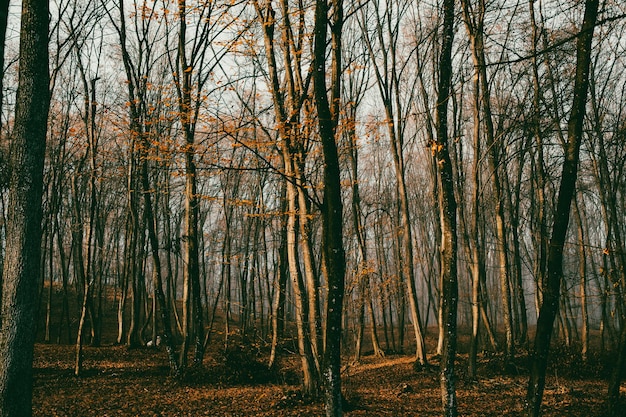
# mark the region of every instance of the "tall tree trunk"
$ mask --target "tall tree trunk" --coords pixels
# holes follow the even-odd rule
[[[579,250],[580,257],[579,262],[580,288],[581,318],[581,358],[584,363],[586,363],[588,358],[589,344],[589,316],[588,309],[587,286],[587,252],[586,247],[588,244],[585,232],[585,221],[583,221],[584,215],[580,212],[582,211],[577,199],[574,199],[574,212],[578,229],[578,237],[580,245]]]
[[[468,1],[463,0],[464,17],[470,41],[475,70],[478,74],[479,90],[475,93],[480,95],[487,146],[488,158],[490,166],[492,183],[495,195],[497,249],[499,264],[499,272],[502,300],[504,327],[506,339],[505,364],[511,364],[514,354],[514,342],[510,271],[508,257],[507,234],[507,228],[504,215],[505,199],[500,169],[500,146],[496,141],[493,123],[490,101],[489,83],[487,79],[486,63],[484,51],[484,28],[485,4],[484,0],[478,2],[477,10],[473,10]]]
[[[6,235],[6,253],[3,269],[0,348],[0,414],[4,417],[22,417],[32,415],[32,367],[35,333],[35,314],[37,306],[37,292],[40,274],[43,173],[48,113],[50,100],[48,58],[48,37],[49,7],[47,1],[35,0],[23,0],[22,5],[19,63],[20,68],[10,158],[12,170],[9,182],[9,199]]]
[[[83,237],[81,203],[78,195],[79,191],[77,183],[77,178],[75,174],[72,178],[72,188],[73,228],[72,237],[74,268],[77,283],[81,286],[82,296],[80,314],[76,342],[76,348],[74,372],[76,376],[80,375],[82,367],[82,361],[84,338],[84,329],[87,318],[87,312],[91,288],[89,282],[85,269],[83,250]]]
[[[184,149],[185,161],[185,261],[183,304],[184,320],[183,329],[184,333],[179,362],[180,371],[184,370],[187,360],[187,352],[193,336],[195,345],[194,364],[202,363],[204,352],[204,328],[201,299],[198,236],[199,202],[197,187],[197,176],[195,151],[195,128],[194,109],[192,105],[192,75],[194,69],[188,61],[186,50],[187,41],[186,34],[187,7],[185,0],[178,0],[179,35],[178,42],[178,64],[179,74],[177,80],[179,87],[179,108],[185,143]],[[191,333],[193,327],[193,335]]]
[[[441,258],[442,312],[442,320],[445,324],[445,331],[442,346],[442,355],[440,369],[440,378],[443,415],[447,417],[455,417],[457,413],[457,405],[455,383],[455,363],[457,339],[457,313],[458,293],[457,270],[457,210],[454,192],[454,180],[448,142],[447,108],[451,89],[452,69],[452,48],[454,36],[454,28],[455,0],[443,0],[443,26],[441,42],[441,52],[439,64],[439,78],[435,121],[436,131],[436,142],[431,144],[433,153],[436,158],[439,175],[439,197],[441,241],[440,254]]]
[[[308,210],[303,191],[298,189],[305,185],[300,170],[303,165],[306,154],[302,146],[304,135],[300,130],[300,114],[305,101],[301,75],[300,58],[301,52],[293,38],[294,30],[291,26],[289,6],[287,1],[280,1],[284,21],[280,27],[283,43],[283,58],[285,69],[283,87],[278,75],[277,56],[274,34],[276,27],[276,14],[272,7],[272,1],[267,1],[262,4],[256,1],[254,3],[258,18],[263,24],[264,43],[267,60],[270,86],[278,132],[282,141],[280,148],[283,160],[286,185],[287,217],[286,226],[286,250],[296,309],[296,324],[298,335],[298,348],[302,363],[303,377],[303,390],[306,394],[317,395],[320,383],[320,366],[319,357],[322,351],[318,337],[319,331],[319,304],[317,297],[316,279],[312,264],[312,254],[307,226],[300,227],[298,222],[307,221]],[[308,295],[302,275],[298,246],[298,229],[302,232],[303,253],[305,257],[305,271],[308,288]],[[303,19],[298,19],[298,31],[302,32],[304,25]]]
[[[305,288],[299,264],[297,237],[297,192],[294,185],[288,180],[287,185],[288,217],[287,220],[287,247],[289,263],[289,272],[292,282],[296,312],[296,324],[298,335],[298,348],[302,363],[303,379],[303,390],[304,394],[314,396],[318,394],[319,384],[319,375],[312,350],[309,333],[306,325],[308,322],[308,305],[305,301]],[[286,175],[291,175],[293,168],[286,168]],[[285,161],[285,165],[293,163],[290,161]]]
[[[369,262],[367,252],[365,230],[363,223],[360,192],[358,176],[358,152],[357,137],[355,128],[356,124],[356,107],[348,104],[348,121],[347,119],[348,138],[350,142],[348,154],[352,173],[352,196],[351,200],[352,212],[352,219],[354,231],[357,240],[359,259],[360,264],[357,268],[357,276],[360,300],[359,310],[359,327],[357,337],[357,345],[355,351],[355,360],[357,363],[360,359],[365,323],[365,313],[366,307],[369,318],[372,347],[374,352],[374,356],[379,357],[385,356],[380,346],[377,333],[377,321],[371,293],[371,282]]]
[[[322,369],[325,398],[326,417],[342,416],[341,377],[340,373],[341,359],[342,311],[343,310],[344,286],[346,264],[343,243],[343,207],[341,193],[341,179],[336,134],[339,115],[342,67],[341,62],[342,47],[343,7],[343,0],[332,0],[329,7],[327,0],[316,0],[314,20],[314,48],[313,92],[318,118],[318,124],[324,159],[324,197],[322,209],[323,229],[323,257],[328,287],[324,360]],[[330,72],[330,100],[327,94],[326,78],[328,74],[326,70],[327,30],[331,26],[330,53],[332,62]],[[332,6],[332,22],[329,16],[329,10]]]
[[[532,61],[533,85],[533,111],[532,124],[533,134],[536,144],[536,155],[534,167],[535,174],[533,177],[535,181],[536,197],[530,203],[536,207],[537,214],[535,224],[535,231],[533,234],[533,241],[535,245],[534,275],[536,280],[536,295],[537,313],[541,300],[541,277],[545,276],[547,257],[547,236],[545,190],[546,192],[546,184],[544,164],[543,141],[543,137],[541,129],[541,104],[544,100],[542,90],[540,85],[539,68],[537,57],[537,51],[540,31],[537,25],[535,15],[534,0],[529,0],[529,11],[531,23]]]
[[[575,189],[578,167],[580,145],[582,141],[583,125],[589,80],[589,71],[591,59],[591,47],[599,4],[599,0],[586,0],[583,24],[576,45],[577,53],[573,103],[568,123],[568,139],[565,145],[565,156],[559,188],[557,203],[548,255],[547,273],[543,287],[543,302],[540,308],[535,339],[532,353],[531,372],[528,385],[527,398],[527,410],[529,416],[539,417],[545,382],[545,376],[552,332],[555,318],[558,312],[561,282],[563,275],[563,250],[569,222],[571,204]]]
[[[314,257],[311,236],[312,235],[310,223],[311,211],[305,189],[306,185],[303,174],[304,166],[303,156],[306,152],[301,146],[301,140],[296,139],[294,144],[297,144],[298,148],[292,156],[294,158],[295,176],[294,178],[298,197],[298,224],[300,229],[299,240],[302,247],[301,251],[306,289],[306,300],[308,304],[308,323],[311,347],[315,361],[316,368],[320,369],[321,359],[323,351],[323,347],[320,302],[319,291],[320,293],[319,276],[314,264]]]
[[[281,216],[280,239],[280,243],[278,249],[277,276],[275,280],[274,296],[271,314],[272,335],[271,350],[269,362],[269,367],[273,368],[276,363],[279,339],[283,337],[285,324],[285,312],[286,286],[289,275],[289,268],[287,248],[287,229],[286,220],[287,214],[286,195],[286,183],[281,184],[281,196],[282,206],[281,213],[286,213]]]
[[[97,169],[96,155],[97,151],[97,139],[95,115],[96,111],[96,94],[95,87],[97,78],[88,83],[84,69],[79,59],[79,66],[84,86],[85,115],[84,119],[90,168],[89,173],[89,205],[88,220],[86,269],[84,265],[82,245],[83,245],[81,232],[79,241],[75,242],[76,253],[80,254],[76,262],[80,262],[80,279],[83,285],[83,300],[76,344],[75,375],[79,376],[82,370],[84,326],[88,313],[92,309],[92,285],[94,281],[94,275],[93,255],[95,242],[94,237],[96,225],[97,193],[96,183]],[[76,184],[76,177],[74,177],[74,191],[75,217],[77,222],[81,222],[81,217],[78,196],[78,188]],[[92,313],[90,317],[92,336],[95,329],[94,317]]]
[[[476,378],[477,358],[480,323],[480,308],[481,304],[480,295],[481,284],[486,278],[485,258],[482,243],[480,228],[480,189],[481,184],[480,177],[480,147],[481,139],[480,134],[481,130],[480,127],[479,96],[478,91],[480,87],[478,74],[476,71],[474,75],[473,86],[475,91],[474,98],[474,132],[474,155],[472,171],[473,184],[472,205],[472,213],[471,234],[472,238],[467,237],[468,243],[471,247],[471,273],[472,277],[471,296],[471,302],[472,320],[468,372],[470,378]]]

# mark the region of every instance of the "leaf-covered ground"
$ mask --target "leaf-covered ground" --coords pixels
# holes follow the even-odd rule
[[[208,352],[203,368],[190,371],[183,380],[170,378],[164,351],[146,348],[130,350],[122,346],[86,347],[83,376],[77,377],[73,375],[74,346],[37,344],[35,354],[34,416],[151,416],[322,416],[324,411],[321,402],[301,397],[298,390],[298,373],[297,359],[292,355],[283,359],[280,372],[269,373],[263,363],[265,356],[243,348]],[[436,368],[415,372],[412,357],[395,355],[380,359],[365,355],[359,364],[346,365],[343,374],[344,391],[347,403],[345,416],[440,416],[440,392]],[[554,352],[544,399],[544,416],[602,416],[607,387],[606,377],[611,359],[592,358],[589,364],[583,365],[577,357],[564,352]],[[497,356],[481,356],[478,382],[470,382],[464,375],[465,357],[459,356],[459,377],[457,389],[460,416],[521,416],[527,379],[525,357],[518,358],[519,375],[503,375],[501,358]],[[430,360],[436,365],[436,357]]]

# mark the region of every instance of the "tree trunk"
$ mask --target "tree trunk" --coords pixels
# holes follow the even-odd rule
[[[308,226],[299,225],[299,221],[307,222],[308,210],[304,191],[297,188],[305,185],[299,169],[304,165],[306,153],[302,146],[304,135],[300,130],[300,114],[304,103],[300,59],[301,51],[292,37],[294,29],[291,27],[289,5],[287,1],[281,1],[283,20],[281,30],[283,45],[283,57],[285,68],[284,88],[279,80],[274,32],[277,24],[271,0],[261,4],[255,0],[254,5],[259,19],[263,24],[264,43],[267,60],[269,78],[277,127],[282,142],[280,146],[284,167],[284,175],[286,183],[287,218],[286,223],[286,251],[296,310],[296,324],[298,335],[298,347],[302,365],[304,394],[317,395],[319,388],[320,367],[319,358],[322,352],[318,336],[320,330],[318,292],[315,275],[313,268]],[[305,257],[305,270],[308,289],[308,295],[302,275],[298,246],[298,229],[302,232],[303,253]],[[298,31],[303,31],[304,19],[298,19]]]
[[[475,70],[477,73],[479,89],[476,93],[480,95],[480,102],[482,102],[482,108],[492,183],[495,194],[496,228],[497,245],[503,312],[504,327],[506,339],[505,364],[510,364],[514,356],[514,342],[510,271],[508,258],[507,229],[504,214],[505,199],[503,187],[503,182],[500,178],[500,147],[496,141],[493,123],[490,101],[489,83],[487,79],[486,62],[484,52],[484,35],[483,30],[484,26],[485,4],[484,0],[478,2],[477,10],[473,11],[467,0],[463,0],[464,17],[470,41]]]
[[[541,294],[540,281],[546,272],[547,249],[547,238],[546,213],[545,193],[546,183],[544,165],[543,140],[541,129],[541,104],[543,101],[543,94],[540,86],[539,69],[537,59],[537,51],[539,32],[536,22],[534,6],[534,0],[529,0],[529,11],[531,23],[532,38],[532,51],[533,95],[533,113],[532,124],[533,134],[536,144],[536,156],[534,166],[536,197],[531,200],[531,205],[537,213],[536,220],[534,223],[535,230],[533,234],[533,242],[536,249],[534,263],[534,275],[536,280],[536,288],[535,295],[537,307],[540,303]]]
[[[455,383],[455,364],[457,337],[457,313],[458,293],[457,270],[457,210],[454,192],[454,181],[448,143],[447,109],[452,75],[452,47],[454,35],[454,28],[455,0],[443,0],[443,25],[441,51],[439,66],[439,79],[435,121],[436,129],[436,142],[431,144],[433,153],[436,158],[439,175],[439,195],[441,242],[440,255],[441,259],[442,311],[442,320],[445,326],[442,348],[442,353],[440,369],[440,378],[443,414],[447,417],[455,417],[457,413],[457,405]]]
[[[170,367],[170,371],[175,375],[178,371],[178,364],[175,354],[175,348],[173,336],[171,328],[171,318],[163,289],[161,260],[159,252],[159,242],[157,234],[156,218],[153,212],[153,205],[150,191],[151,189],[148,175],[147,156],[145,153],[149,145],[145,139],[142,147],[144,154],[141,159],[141,172],[144,201],[144,207],[153,264],[153,269],[152,273],[153,281],[153,290],[154,294],[153,311],[154,318],[153,331],[156,335],[157,314],[163,335],[163,342],[166,348]],[[157,341],[153,337],[153,344]]]
[[[485,258],[482,243],[480,228],[480,188],[481,184],[480,177],[480,141],[481,143],[480,131],[479,96],[478,91],[480,87],[478,74],[475,72],[473,84],[475,92],[474,97],[474,157],[472,170],[473,186],[472,202],[471,239],[468,235],[467,244],[471,246],[471,273],[472,277],[471,294],[471,302],[472,320],[468,372],[470,378],[475,379],[476,375],[478,346],[480,323],[480,308],[481,304],[480,295],[481,284],[486,278]]]
[[[583,24],[577,42],[576,72],[573,102],[568,124],[568,139],[565,145],[565,156],[559,188],[557,203],[548,255],[547,273],[543,287],[543,302],[540,308],[534,345],[532,352],[531,372],[527,392],[527,410],[529,416],[539,417],[544,389],[548,355],[555,317],[558,312],[560,293],[560,286],[563,275],[563,250],[569,222],[571,204],[575,189],[578,167],[580,145],[582,141],[583,125],[589,79],[589,70],[591,58],[591,45],[599,4],[599,0],[586,0]]]
[[[281,215],[280,242],[278,249],[278,268],[275,288],[274,289],[274,296],[271,315],[272,319],[272,335],[271,350],[269,362],[269,368],[273,368],[276,363],[279,339],[283,337],[285,324],[285,310],[286,288],[287,281],[289,277],[289,267],[287,249],[287,228],[286,222],[287,210],[285,194],[286,194],[286,184],[281,185],[281,201],[283,201],[281,212],[285,214]]]
[[[192,107],[192,75],[194,69],[188,61],[186,50],[186,33],[187,8],[185,0],[178,0],[179,25],[178,52],[178,66],[179,74],[177,78],[179,89],[179,112],[184,136],[185,172],[185,266],[183,300],[184,332],[179,361],[179,371],[183,371],[187,362],[187,353],[193,335],[195,345],[194,364],[202,363],[204,352],[204,327],[201,301],[198,235],[199,201],[197,189],[197,179],[195,155],[195,130],[194,107]]]
[[[40,274],[43,173],[48,110],[50,101],[48,59],[48,35],[49,7],[47,1],[33,0],[23,0],[20,35],[19,77],[10,158],[12,169],[9,185],[9,199],[6,235],[6,252],[3,270],[2,313],[0,338],[0,414],[4,417],[22,417],[32,415],[32,367],[35,332],[35,315],[37,304],[37,292]]]
[[[342,317],[346,263],[343,245],[343,208],[341,192],[341,180],[339,159],[336,138],[336,131],[339,115],[342,68],[341,64],[343,15],[343,0],[332,0],[332,23],[329,17],[329,5],[326,0],[316,0],[314,20],[314,52],[313,90],[318,118],[318,124],[324,159],[324,198],[322,208],[323,230],[323,257],[328,288],[324,360],[322,369],[325,398],[326,417],[342,416],[341,373],[341,349]],[[331,84],[330,88],[331,96],[330,101],[327,94],[326,81],[327,73],[326,68],[327,32],[329,22],[331,27],[330,53],[332,61],[330,73]]]
[[[63,241],[59,226],[58,215],[55,219],[56,227],[58,231],[56,235],[57,237],[57,248],[59,252],[59,262],[61,270],[62,280],[62,289],[63,293],[62,306],[62,310],[59,319],[59,327],[56,341],[58,345],[60,342],[63,329],[63,323],[65,320],[67,335],[67,343],[70,344],[72,339],[71,334],[71,329],[69,313],[69,296],[68,292],[69,272],[69,258],[67,261],[65,251],[63,245]]]

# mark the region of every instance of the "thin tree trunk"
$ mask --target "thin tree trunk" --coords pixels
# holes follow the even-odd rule
[[[183,129],[185,144],[184,150],[185,160],[185,264],[183,300],[183,343],[181,347],[179,363],[179,373],[186,368],[188,350],[192,336],[195,347],[194,364],[203,363],[204,329],[201,299],[198,236],[199,202],[197,187],[197,179],[195,151],[195,121],[193,117],[192,96],[192,75],[194,69],[188,61],[186,50],[187,45],[186,32],[187,8],[185,0],[178,0],[178,18],[179,22],[178,45],[178,63],[179,75],[177,79],[179,86],[179,107],[181,123]]]
[[[531,201],[531,204],[536,205],[537,216],[536,223],[536,230],[533,236],[536,249],[534,272],[536,279],[536,294],[537,315],[541,301],[541,277],[545,276],[547,256],[547,235],[545,192],[546,182],[544,168],[543,138],[541,131],[541,105],[543,98],[540,82],[537,58],[537,49],[539,38],[539,29],[536,23],[534,4],[535,0],[529,0],[529,12],[531,21],[532,41],[532,61],[533,83],[533,133],[536,144],[536,159],[535,163],[534,176],[536,183],[536,198]]]
[[[301,357],[303,374],[303,392],[307,395],[317,395],[319,387],[319,379],[318,368],[315,364],[314,354],[311,347],[310,336],[306,325],[308,322],[308,305],[304,299],[304,285],[299,264],[297,238],[297,191],[292,183],[288,181],[287,186],[288,216],[287,225],[287,244],[289,263],[289,274],[292,280],[292,286],[294,293],[294,297],[296,312],[296,323],[298,335],[298,343],[299,353]],[[289,175],[292,171],[287,170],[285,174]],[[286,161],[286,165],[293,163]]]
[[[581,308],[581,355],[582,361],[586,363],[588,358],[589,344],[589,317],[588,310],[587,287],[586,279],[587,277],[587,263],[586,258],[587,252],[585,248],[586,243],[586,237],[583,219],[580,206],[576,197],[574,200],[574,212],[578,229],[579,251],[580,298]]]
[[[479,96],[477,93],[480,87],[477,73],[475,73],[473,83],[475,91],[474,100],[474,156],[472,172],[473,183],[472,206],[472,218],[471,233],[474,239],[466,239],[471,247],[472,259],[471,268],[472,279],[471,294],[471,303],[472,319],[468,373],[470,378],[475,379],[476,375],[478,346],[480,323],[480,292],[481,284],[486,278],[486,273],[483,249],[480,231],[480,188],[481,184],[480,179],[480,146],[481,140],[480,133]],[[474,243],[469,243],[470,240]]]
[[[348,136],[351,142],[350,146],[349,155],[352,173],[352,198],[351,202],[352,206],[353,224],[357,240],[359,257],[361,265],[357,270],[357,277],[359,288],[360,299],[359,310],[359,325],[357,339],[357,345],[355,349],[355,361],[359,362],[362,348],[362,342],[365,324],[365,311],[366,305],[370,323],[370,328],[373,352],[375,357],[383,357],[384,353],[381,348],[376,330],[377,322],[371,292],[370,276],[369,269],[365,234],[362,217],[361,199],[360,195],[359,182],[357,178],[358,168],[358,156],[355,127],[356,125],[354,118],[347,122],[349,131]],[[356,109],[350,106],[348,110],[352,118],[356,113]]]
[[[59,261],[62,277],[62,290],[63,294],[62,305],[62,310],[59,319],[59,328],[57,338],[57,344],[60,343],[63,327],[63,322],[65,319],[67,335],[67,343],[71,344],[72,339],[71,334],[71,329],[69,313],[69,296],[68,292],[69,270],[69,264],[70,260],[66,258],[65,250],[63,246],[63,241],[60,230],[58,216],[55,219],[57,231],[57,246],[59,253]]]
[[[282,142],[280,146],[284,167],[284,175],[286,183],[287,213],[286,233],[289,270],[294,293],[296,324],[298,335],[298,348],[302,363],[303,379],[303,392],[308,395],[317,395],[320,384],[319,378],[321,346],[314,348],[313,343],[319,344],[318,333],[318,319],[310,319],[309,314],[320,317],[315,310],[320,308],[316,299],[318,290],[316,286],[312,263],[310,243],[306,236],[303,250],[306,260],[305,265],[310,294],[306,293],[300,266],[298,243],[299,212],[308,213],[305,200],[299,200],[297,185],[304,185],[302,177],[298,175],[297,163],[304,163],[305,154],[298,147],[303,140],[303,135],[300,131],[300,114],[304,101],[302,96],[303,88],[300,63],[301,43],[296,44],[293,38],[288,1],[281,1],[283,21],[281,29],[285,73],[284,88],[278,76],[274,31],[276,27],[275,13],[270,0],[262,4],[255,0],[254,5],[259,19],[263,24],[264,43],[277,128]],[[298,32],[304,29],[304,18],[298,18]],[[314,310],[311,314],[310,307]]]
[[[454,36],[454,30],[455,0],[443,0],[443,23],[441,51],[439,63],[439,79],[435,121],[436,131],[436,142],[431,144],[433,153],[436,158],[439,172],[439,181],[437,185],[440,191],[439,195],[441,238],[441,246],[440,250],[441,262],[442,303],[442,320],[445,325],[445,330],[442,346],[442,355],[440,369],[440,380],[443,415],[447,417],[457,417],[457,405],[455,381],[455,363],[457,339],[457,313],[458,293],[457,270],[457,210],[454,192],[454,182],[448,142],[447,110],[452,76],[452,48]]]
[[[45,330],[44,343],[50,343],[50,335],[51,317],[54,279],[53,281],[54,273],[53,259],[55,231],[53,228],[54,222],[49,218],[49,233],[47,237],[42,239],[47,242],[48,254],[48,287],[46,309]],[[0,280],[0,286],[2,285]]]
[[[300,228],[300,240],[303,266],[306,285],[306,297],[308,304],[308,318],[309,330],[313,353],[316,366],[319,370],[323,351],[323,346],[320,303],[319,296],[319,277],[314,265],[314,257],[311,238],[310,215],[310,207],[306,195],[302,172],[304,168],[304,161],[297,160],[294,164],[295,169],[295,174],[296,188],[298,192],[298,224]],[[303,151],[296,153],[301,155]]]
[[[167,303],[163,289],[161,259],[159,251],[159,241],[157,233],[156,218],[153,212],[153,206],[150,192],[151,188],[148,174],[147,157],[146,152],[149,146],[148,141],[144,139],[142,148],[144,154],[141,158],[141,173],[144,202],[144,207],[153,264],[153,272],[152,270],[154,299],[153,304],[153,333],[156,334],[157,317],[163,333],[163,342],[166,348],[170,367],[170,371],[174,374],[178,373],[178,363],[175,354],[175,348],[173,336],[171,328],[171,318]],[[153,343],[156,343],[155,337],[153,337]]]
[[[287,281],[289,277],[289,265],[287,249],[287,223],[285,219],[288,215],[286,212],[287,207],[285,203],[286,185],[284,182],[281,188],[281,201],[283,201],[281,213],[285,213],[281,216],[280,241],[278,252],[278,269],[276,282],[276,286],[274,290],[274,298],[272,308],[272,335],[271,350],[269,362],[269,368],[273,368],[276,363],[279,339],[283,337],[285,322],[285,310],[286,288]]]
[[[389,21],[380,21],[388,18],[394,11],[386,10],[376,23],[376,34],[381,41],[384,31],[390,39],[389,45],[381,45],[383,62],[380,66],[374,65],[375,73],[379,92],[381,96],[385,113],[387,130],[394,163],[394,172],[396,180],[396,189],[398,197],[400,224],[398,230],[398,241],[401,254],[399,258],[400,272],[407,288],[406,295],[409,302],[409,307],[416,345],[416,367],[421,367],[427,365],[423,326],[418,303],[415,276],[412,233],[410,215],[409,200],[405,175],[403,124],[400,105],[400,90],[397,62],[396,45],[399,34],[398,28],[392,25],[388,25]],[[369,37],[365,35],[365,39],[372,62],[376,63],[376,55]],[[368,33],[365,23],[361,23],[363,32]],[[387,8],[393,7],[387,4]],[[403,12],[398,10],[399,15]]]
[[[482,108],[492,183],[495,194],[497,248],[499,264],[499,275],[501,287],[504,327],[506,339],[505,362],[508,366],[514,359],[514,342],[512,304],[510,282],[510,271],[508,258],[507,231],[504,213],[505,199],[499,164],[500,158],[499,152],[500,147],[496,142],[490,102],[489,84],[487,79],[486,62],[484,54],[484,35],[483,30],[485,10],[485,0],[480,0],[476,11],[473,11],[467,0],[463,1],[464,18],[470,41],[475,70],[477,74],[480,90],[476,92],[480,97]]]

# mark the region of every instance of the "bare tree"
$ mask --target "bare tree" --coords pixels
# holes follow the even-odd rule
[[[543,302],[540,308],[535,339],[532,354],[531,372],[527,392],[528,415],[537,417],[540,413],[541,402],[545,385],[545,375],[554,321],[558,312],[560,296],[560,287],[563,276],[563,250],[569,222],[571,204],[575,189],[578,170],[579,153],[582,138],[588,87],[593,35],[597,17],[599,4],[599,0],[586,0],[583,22],[576,44],[576,72],[573,101],[568,123],[568,138],[564,148],[565,153],[548,255],[547,270],[543,287]]]
[[[271,93],[278,133],[282,141],[280,148],[286,185],[286,250],[296,307],[296,321],[298,336],[298,347],[301,357],[303,373],[303,388],[305,393],[316,394],[320,386],[321,325],[319,311],[319,286],[318,279],[314,270],[309,225],[310,209],[305,190],[307,183],[304,171],[305,164],[308,153],[308,124],[303,122],[303,113],[310,113],[311,101],[309,96],[310,74],[305,74],[302,67],[306,22],[304,10],[297,11],[301,15],[296,22],[292,22],[288,1],[280,1],[281,24],[277,24],[277,14],[270,1],[255,4],[258,18],[263,24],[263,37],[268,70],[268,81]],[[281,48],[284,76],[284,87],[281,83],[279,72],[280,53]],[[275,38],[275,31],[278,27],[281,33],[282,45]],[[300,263],[301,256],[304,264],[304,279]]]
[[[401,96],[403,87],[401,82],[409,68],[407,60],[401,61],[398,44],[403,14],[407,11],[409,3],[401,2],[372,2],[374,10],[374,29],[372,34],[369,34],[368,23],[364,16],[360,23],[372,65],[385,113],[385,124],[387,128],[394,165],[400,217],[399,234],[402,254],[400,260],[402,268],[401,274],[407,288],[407,295],[416,344],[416,366],[420,367],[427,364],[423,325],[419,309],[415,279],[415,272],[413,248],[413,236],[409,206],[409,198],[406,179],[405,140],[407,113],[411,108],[411,96],[402,104]],[[379,41],[378,49],[376,51],[374,38]],[[408,87],[410,94],[416,89]]]
[[[343,243],[343,207],[341,191],[341,176],[337,143],[337,130],[341,101],[342,47],[342,30],[344,22],[343,7],[343,0],[316,0],[314,23],[313,75],[315,106],[317,112],[318,126],[323,149],[324,167],[323,179],[324,185],[324,199],[322,207],[323,231],[323,256],[328,292],[326,319],[324,358],[322,373],[325,395],[326,417],[342,416],[341,374],[341,348],[342,318],[346,264]],[[330,49],[331,63],[330,74],[326,70],[327,31],[330,25]],[[327,91],[326,77],[330,75],[330,98]]]
[[[482,119],[484,123],[486,144],[490,166],[492,183],[495,194],[497,247],[499,259],[499,273],[501,288],[503,314],[506,342],[505,362],[509,364],[513,361],[514,349],[513,318],[510,281],[510,272],[507,242],[507,225],[505,219],[505,192],[502,178],[500,159],[500,145],[496,140],[491,108],[491,99],[489,89],[489,82],[487,78],[486,63],[484,48],[484,22],[486,7],[484,0],[480,0],[477,4],[472,6],[469,1],[463,1],[464,18],[469,37],[479,90],[475,92],[481,99],[475,103],[482,103]]]
[[[448,104],[452,74],[452,50],[454,37],[455,0],[443,0],[443,24],[441,36],[441,52],[439,60],[439,77],[435,120],[436,134],[436,141],[431,144],[439,172],[439,197],[441,237],[440,257],[441,255],[442,318],[445,329],[440,370],[440,378],[443,412],[444,416],[453,417],[457,416],[457,406],[455,382],[455,363],[457,339],[457,313],[458,293],[457,270],[457,208],[454,192],[454,180],[448,142]]]
[[[358,109],[367,92],[368,86],[367,79],[369,75],[366,54],[352,48],[344,48],[343,52],[346,67],[351,67],[350,71],[345,74],[345,78],[342,84],[346,103],[344,116],[346,126],[345,133],[348,149],[348,157],[350,162],[352,223],[357,244],[358,258],[355,277],[359,293],[357,333],[355,352],[355,361],[359,362],[361,353],[365,327],[366,309],[370,325],[371,341],[375,356],[380,357],[384,356],[377,334],[377,319],[372,292],[372,265],[368,254],[366,218],[361,200],[359,165],[359,145],[357,130],[357,119]],[[355,29],[348,33],[354,35]],[[359,39],[357,33],[355,41]]]
[[[163,283],[163,271],[160,251],[160,240],[158,235],[157,198],[149,173],[149,162],[151,158],[153,138],[158,136],[159,119],[163,115],[157,110],[162,108],[162,97],[149,97],[149,83],[155,81],[153,72],[159,70],[154,46],[163,36],[158,27],[163,21],[156,18],[157,12],[145,4],[134,6],[142,9],[142,20],[134,22],[134,31],[137,56],[133,59],[128,40],[129,30],[127,26],[124,0],[119,0],[118,5],[119,18],[109,15],[119,36],[122,59],[126,77],[129,115],[129,127],[131,139],[131,159],[137,159],[136,165],[131,162],[131,170],[134,166],[139,172],[131,172],[131,177],[135,176],[142,190],[143,202],[144,223],[148,233],[152,263],[153,305],[153,343],[156,344],[156,328],[158,323],[162,330],[162,339],[167,351],[171,372],[177,375],[179,368],[175,353],[174,336],[171,327],[170,305],[166,300]],[[134,200],[133,205],[139,202]]]
[[[224,42],[219,38],[226,35],[226,29],[238,20],[238,15],[231,15],[231,7],[227,4],[201,2],[197,5],[190,5],[184,0],[177,0],[175,4],[176,10],[172,15],[176,17],[177,27],[175,42],[170,37],[170,33],[166,30],[166,46],[169,50],[167,57],[172,73],[181,132],[183,143],[180,148],[184,156],[185,166],[185,182],[184,201],[185,211],[183,239],[184,244],[183,307],[182,329],[183,333],[183,341],[180,351],[179,364],[182,370],[186,367],[188,350],[192,342],[194,346],[194,365],[201,365],[204,354],[204,331],[203,308],[201,297],[200,268],[200,210],[201,196],[199,188],[197,129],[202,125],[201,110],[208,94],[207,86],[214,72],[229,49],[232,41]],[[173,23],[165,12],[166,24],[173,29]],[[165,7],[170,7],[169,2],[165,1]]]

